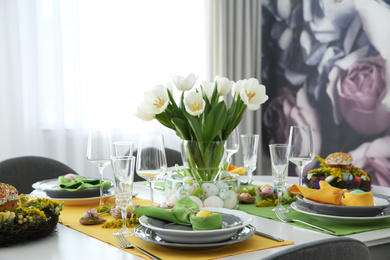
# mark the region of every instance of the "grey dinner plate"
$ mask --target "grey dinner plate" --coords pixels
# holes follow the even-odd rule
[[[152,230],[144,226],[140,225],[134,229],[134,233],[139,239],[166,247],[175,249],[188,250],[203,250],[212,249],[232,244],[240,242],[245,240],[253,236],[256,230],[252,225],[248,225],[242,228],[226,240],[212,243],[192,243],[190,244],[186,243],[170,242],[166,241],[159,236]]]

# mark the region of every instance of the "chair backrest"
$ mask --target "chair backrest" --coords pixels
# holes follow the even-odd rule
[[[167,167],[171,167],[176,165],[174,164],[183,165],[182,157],[181,156],[181,152],[178,151],[173,149],[167,148],[165,148],[166,157],[167,163]],[[144,181],[146,180],[142,178],[137,175],[135,169],[134,181]],[[133,155],[136,156],[137,156],[137,151],[134,151]]]
[[[298,245],[290,247],[284,250],[268,256],[261,259],[266,260],[307,260],[311,259],[322,260],[336,259],[341,260],[370,260],[369,250],[367,246],[362,242],[358,240],[346,237],[336,237],[332,238],[314,241],[309,243]]]
[[[66,165],[56,160],[44,157],[34,156],[25,156],[23,157],[18,157],[5,160],[0,163],[0,182],[6,183],[12,185],[21,193],[27,194],[33,191],[32,184],[38,181],[55,178],[59,176],[64,175],[68,173],[72,173],[77,174],[75,171]]]

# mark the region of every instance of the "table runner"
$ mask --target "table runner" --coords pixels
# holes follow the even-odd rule
[[[128,240],[133,243],[163,259],[183,259],[187,258],[194,259],[213,259],[241,254],[254,251],[293,244],[294,242],[290,241],[278,242],[255,234],[254,236],[244,241],[219,248],[215,249],[203,250],[196,249],[187,251],[188,250],[172,249],[168,248],[141,240],[134,236],[129,237]],[[112,233],[119,229],[113,229],[103,228],[99,225],[88,226],[79,224],[79,220],[85,211],[92,206],[65,206],[62,211],[60,217],[62,224],[83,233],[112,245],[128,252],[144,258],[149,259],[146,255],[136,249],[123,249],[119,247]],[[136,198],[134,198],[133,203],[137,205],[150,205],[150,201]],[[109,221],[113,219],[109,214],[101,216]],[[109,202],[114,204],[114,200],[112,197]]]
[[[341,225],[332,223],[328,223],[322,222],[313,218],[308,215],[298,212],[293,209],[289,209],[289,212],[285,214],[288,218],[298,219],[336,232],[332,235],[338,236],[342,236],[347,235],[380,229],[386,228],[390,228],[390,220],[389,218],[373,223],[369,223],[365,225]],[[255,205],[261,201],[261,199],[257,197],[255,204],[240,204],[238,209],[248,213],[257,216],[272,219],[278,221],[280,221],[274,213],[270,211],[273,207],[256,207]],[[331,234],[311,227],[300,223],[285,223],[290,224],[328,234]],[[283,205],[286,207],[288,205]]]

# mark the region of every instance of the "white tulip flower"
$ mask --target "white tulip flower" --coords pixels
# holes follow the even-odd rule
[[[216,76],[215,79],[216,82],[217,80],[217,91],[219,96],[224,96],[228,94],[232,88],[234,81],[228,81],[230,80],[224,77]]]
[[[205,81],[204,80],[201,84],[202,88],[209,100],[209,101],[211,100],[214,89],[214,83]]]
[[[268,100],[268,96],[266,94],[266,89],[264,85],[260,84],[259,83],[257,79],[253,78],[247,80],[246,79],[242,81],[240,95],[243,102],[247,105],[248,109],[253,111],[259,109],[261,104]]]
[[[241,90],[241,85],[243,81],[241,80],[238,81],[233,84],[232,91],[232,95],[233,99],[237,99],[237,96],[240,94]]]
[[[150,121],[155,118],[155,114],[148,113],[145,108],[144,108],[141,103],[141,106],[137,108],[137,113],[134,115],[142,120],[146,121]]]
[[[189,92],[185,98],[184,97],[184,102],[186,110],[190,115],[194,116],[198,116],[203,113],[205,106],[205,102],[202,97],[202,95],[201,93]]]
[[[191,73],[186,76],[187,77],[177,76],[172,75],[172,80],[176,87],[181,91],[187,91],[192,89],[198,78],[198,76],[193,73]]]
[[[166,87],[162,85],[158,85],[153,88],[152,91],[149,91],[145,92],[144,97],[144,102],[142,107],[146,109],[143,110],[151,114],[159,114],[165,111],[169,103],[169,99],[167,91],[167,87]]]

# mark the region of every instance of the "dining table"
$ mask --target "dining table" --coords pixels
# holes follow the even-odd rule
[[[119,247],[113,238],[112,233],[117,230],[104,230],[104,235],[110,240],[100,239],[72,226],[65,223],[59,223],[55,231],[50,235],[34,241],[29,241],[5,247],[0,247],[0,259],[25,259],[54,260],[77,259],[126,259],[130,260],[135,259],[151,259],[134,249],[123,249]],[[202,250],[203,259],[244,259],[248,260],[255,259],[259,259],[282,250],[318,240],[330,238],[337,236],[300,226],[293,225],[265,217],[253,216],[253,220],[251,224],[258,230],[276,237],[283,238],[287,243],[277,246],[261,249],[261,244],[267,242],[265,238],[258,240],[259,248],[248,252],[240,252],[229,255],[224,254],[220,255],[217,253],[223,251],[207,250]],[[390,247],[390,227],[349,234],[344,236],[359,240],[368,246],[370,253],[371,259],[389,259]],[[164,246],[152,244],[155,255],[159,256],[159,251],[163,259],[171,259],[166,257],[166,253],[162,254],[165,249],[178,255],[182,253],[187,258],[192,255],[196,256],[199,250],[166,249]],[[144,200],[149,200],[149,187],[147,187],[146,182],[135,182],[133,189],[137,199]],[[254,176],[253,185],[258,186],[265,184],[273,184],[272,176],[259,176]],[[373,193],[390,196],[390,188],[372,185],[372,189]],[[165,200],[164,190],[155,189],[155,199],[157,203]],[[298,184],[298,177],[288,177],[287,180],[288,185]],[[137,245],[145,245],[146,242],[134,237],[132,242]],[[63,210],[64,214],[70,210],[74,210],[74,206],[64,206]],[[233,247],[233,245],[228,245],[223,248]],[[295,211],[290,208],[289,211]]]

